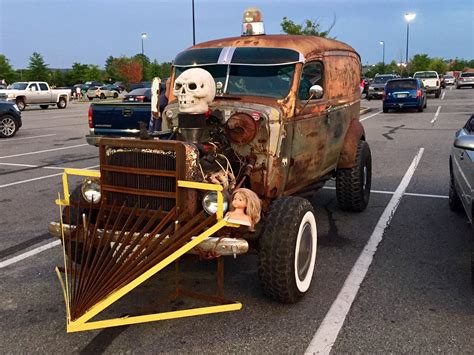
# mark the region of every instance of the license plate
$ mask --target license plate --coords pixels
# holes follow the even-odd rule
[[[398,93],[397,98],[403,98],[407,97],[407,94],[399,94]]]
[[[132,98],[129,98],[129,101],[134,101],[134,98],[130,97]]]

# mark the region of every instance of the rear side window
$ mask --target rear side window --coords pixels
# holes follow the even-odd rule
[[[417,84],[415,80],[397,80],[395,81],[388,81],[386,85],[386,90],[396,90],[400,89],[405,90],[416,90],[417,88]]]
[[[321,62],[312,62],[305,64],[302,71],[302,75],[300,80],[300,84],[298,92],[298,98],[301,100],[306,100],[310,98],[309,89],[314,85],[319,85],[323,87],[323,66]]]
[[[470,72],[466,73],[462,73],[461,76],[464,77],[474,77],[474,72]]]
[[[39,83],[40,90],[42,91],[46,91],[48,90],[48,86],[44,83]]]

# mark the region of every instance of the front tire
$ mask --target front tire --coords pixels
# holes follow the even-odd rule
[[[336,193],[338,204],[342,210],[356,212],[361,212],[365,210],[368,204],[370,196],[371,180],[371,153],[370,148],[367,142],[360,140],[357,148],[355,166],[350,169],[341,169],[336,172]]]
[[[18,130],[18,125],[14,118],[12,116],[8,115],[3,115],[5,116],[0,117],[0,137],[5,138],[10,138],[14,136]]]
[[[435,98],[439,98],[441,94],[441,89],[439,89],[435,94]]]
[[[100,95],[100,99],[102,100],[106,99],[106,98],[105,94],[101,93]]]
[[[116,92],[114,92],[113,97],[114,99],[118,98],[119,94]]]
[[[58,109],[63,109],[67,107],[67,102],[65,98],[64,97],[60,97],[62,98],[59,98],[59,100],[57,104]]]
[[[383,107],[383,113],[388,113],[389,111],[389,109],[385,107]]]
[[[16,104],[18,108],[20,111],[24,111],[26,107],[26,105],[24,99],[21,98],[16,100]]]
[[[298,197],[282,197],[272,203],[266,216],[264,222],[263,232],[260,238],[259,249],[259,265],[258,272],[263,291],[267,296],[279,302],[286,303],[295,303],[307,293],[310,287],[314,271],[317,246],[317,230],[313,207],[308,200]]]
[[[449,207],[451,211],[459,213],[463,210],[463,206],[455,186],[454,177],[452,170],[452,165],[450,165],[450,178],[449,195],[448,193],[449,199]]]

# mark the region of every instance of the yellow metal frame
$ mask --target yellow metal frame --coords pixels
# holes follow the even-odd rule
[[[68,179],[68,175],[72,175],[88,177],[93,177],[100,178],[100,171],[89,170],[81,169],[66,168],[62,176],[63,187],[64,199],[55,199],[55,203],[60,206],[69,206],[70,202],[70,197]]]
[[[67,326],[67,332],[75,332],[148,322],[201,315],[233,311],[241,310],[242,304],[236,301],[228,304],[182,310],[145,315],[125,317],[89,322],[93,317],[134,289],[145,281],[195,247],[204,240],[212,235],[224,227],[239,227],[239,225],[227,222],[223,217],[223,203],[222,186],[213,184],[192,182],[179,180],[178,187],[215,191],[217,192],[218,199],[217,223],[180,248],[169,256],[128,284],[117,290],[88,310],[84,315],[73,321],[70,318],[70,313],[68,287],[68,272],[66,268],[66,257],[64,254],[65,272],[64,280],[58,267],[56,270],[66,302]],[[67,182],[67,175],[75,175],[99,177],[101,172],[95,172],[84,170],[70,169],[66,169],[63,176],[65,200],[59,199],[55,201],[59,205],[69,205],[69,192]],[[64,232],[62,232],[63,244],[64,242]]]

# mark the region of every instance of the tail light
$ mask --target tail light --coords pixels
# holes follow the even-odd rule
[[[418,88],[416,96],[417,98],[422,96],[422,92],[420,88],[419,90]]]
[[[93,116],[92,111],[92,104],[89,108],[88,113],[88,118],[89,128],[94,128],[93,123],[93,119],[92,121]]]
[[[464,81],[464,78],[463,77],[459,77],[458,81],[459,80],[460,81]]]
[[[136,97],[137,101],[143,102],[145,98],[145,96],[138,96]]]

